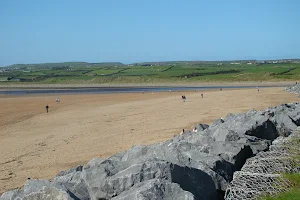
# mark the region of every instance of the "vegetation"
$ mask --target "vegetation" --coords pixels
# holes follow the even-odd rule
[[[300,174],[284,174],[283,176],[291,182],[294,186],[291,190],[285,193],[282,193],[276,196],[272,197],[264,197],[260,200],[299,200],[300,198]]]
[[[7,83],[11,82],[15,83],[19,82],[26,83],[133,83],[178,82],[182,83],[205,82],[229,82],[252,81],[284,81],[286,80],[295,81],[300,79],[300,63],[285,63],[259,64],[255,63],[251,64],[247,64],[242,62],[238,64],[233,64],[226,62],[221,64],[216,62],[175,62],[153,63],[144,63],[129,65],[124,65],[120,63],[95,63],[73,62],[67,63],[48,63],[42,64],[14,65],[4,68],[0,68],[0,83]]]
[[[262,200],[296,200],[300,199],[300,173],[284,173],[286,174],[282,174],[283,178],[289,180],[292,186],[292,188],[287,192],[281,193],[275,196],[265,196],[259,199]],[[300,141],[299,137],[296,137],[288,144],[290,149],[289,150],[290,155],[292,155],[291,158],[293,161],[293,166],[295,169],[299,169],[300,167],[300,151],[299,149]]]

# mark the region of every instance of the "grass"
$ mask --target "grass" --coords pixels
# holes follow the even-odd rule
[[[299,200],[300,198],[300,174],[283,174],[283,177],[289,180],[294,186],[290,191],[283,193],[280,194],[273,197],[269,196],[270,197],[264,197],[259,200]]]
[[[79,62],[77,67],[71,68],[67,67],[45,68],[39,68],[31,71],[25,67],[21,69],[0,73],[1,84],[6,84],[13,81],[6,80],[9,78],[16,78],[14,80],[21,78],[21,83],[29,82],[34,83],[109,83],[157,83],[158,80],[162,83],[168,82],[185,83],[210,82],[226,82],[271,81],[296,81],[300,79],[300,64],[289,63],[287,64],[276,64],[252,65],[243,64],[239,65],[223,64],[225,65],[207,64],[196,64],[190,65],[182,64],[158,66],[115,66],[111,67],[97,66],[87,66],[85,65],[79,66]]]
[[[296,189],[293,189],[286,193],[283,193],[277,196],[273,197],[266,197],[261,200],[299,200],[300,198],[300,189],[298,188],[294,188]]]

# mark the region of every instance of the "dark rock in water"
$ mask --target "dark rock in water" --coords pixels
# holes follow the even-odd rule
[[[147,199],[166,200],[195,200],[194,195],[189,192],[182,190],[180,186],[178,184],[169,182],[169,181],[158,179],[151,179],[153,180],[146,181],[142,183],[137,184],[129,190],[122,193],[116,197],[112,198],[112,200],[143,200]]]

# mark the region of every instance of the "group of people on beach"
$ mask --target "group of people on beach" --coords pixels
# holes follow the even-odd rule
[[[183,102],[185,102],[186,98],[185,95],[181,95],[183,96],[181,97]],[[193,130],[191,131],[196,133],[197,132],[197,128],[195,126]],[[266,114],[267,119],[268,118],[270,117],[268,111]],[[259,93],[259,90],[260,92],[258,85],[256,88],[258,93]],[[183,129],[180,134],[181,135],[186,131]],[[204,98],[203,92],[202,94],[201,92],[201,97]],[[220,88],[220,91],[222,91],[222,88]],[[297,85],[297,82],[296,83]]]
[[[194,129],[193,128],[192,132],[197,133],[197,128],[195,126]],[[183,128],[180,134],[181,135],[185,133],[185,130]]]
[[[184,103],[186,100],[186,96],[184,95],[182,95],[181,98]],[[203,92],[201,95],[202,98],[204,98]]]

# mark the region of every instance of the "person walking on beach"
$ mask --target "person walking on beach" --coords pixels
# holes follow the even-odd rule
[[[201,94],[202,99],[203,98],[203,94]]]
[[[182,97],[182,101],[185,102],[186,98],[184,94]]]
[[[48,112],[49,106],[47,104],[46,107],[45,107],[48,114]]]

